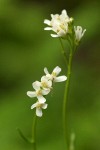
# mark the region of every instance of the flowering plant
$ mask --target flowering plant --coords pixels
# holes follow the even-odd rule
[[[49,72],[47,68],[44,68],[44,73],[46,74],[42,76],[40,80],[41,81],[36,81],[32,83],[32,84],[34,91],[28,91],[27,94],[30,98],[36,98],[36,101],[33,105],[32,103],[31,109],[37,108],[36,109],[36,113],[34,118],[32,134],[32,139],[30,140],[25,137],[19,129],[19,131],[20,135],[26,140],[33,145],[33,149],[35,150],[37,149],[36,144],[36,118],[38,117],[42,117],[43,114],[42,109],[47,109],[48,106],[46,96],[47,95],[53,90],[53,86],[55,82],[61,82],[66,81],[64,96],[63,101],[63,131],[67,147],[68,150],[72,150],[74,149],[74,145],[73,143],[75,138],[75,134],[71,134],[71,144],[68,144],[67,137],[67,127],[66,123],[67,117],[66,113],[67,107],[67,103],[69,91],[69,88],[71,73],[72,62],[74,54],[80,42],[86,31],[86,29],[83,30],[81,26],[74,26],[74,20],[71,16],[71,19],[67,14],[66,10],[62,10],[61,14],[54,14],[56,15],[51,14],[51,20],[45,19],[44,22],[49,27],[45,27],[44,30],[50,30],[54,32],[55,33],[50,35],[55,38],[59,38],[62,48],[62,53],[64,57],[66,63],[67,73],[66,75],[58,76],[61,71],[61,68],[58,66],[54,68],[51,74]],[[65,40],[68,42],[69,46],[69,54],[67,55],[66,51],[63,45],[63,41],[61,40]]]

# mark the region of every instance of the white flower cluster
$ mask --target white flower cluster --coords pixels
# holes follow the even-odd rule
[[[45,18],[44,23],[48,25],[50,27],[45,27],[44,30],[51,30],[55,32],[57,34],[51,34],[52,37],[62,37],[62,38],[66,37],[67,34],[70,33],[71,24],[73,27],[73,18],[69,18],[69,16],[67,14],[66,10],[62,10],[61,15],[57,14],[53,15],[52,13],[51,16],[51,20],[46,19]],[[87,29],[83,30],[81,26],[76,26],[78,27],[74,27],[75,39],[78,43],[79,42],[83,36],[86,30]]]
[[[39,117],[43,116],[42,115],[42,109],[46,109],[48,105],[47,103],[46,105],[46,100],[45,96],[50,93],[50,92],[52,89],[53,82],[62,82],[68,79],[67,78],[65,75],[61,76],[58,76],[61,71],[61,68],[57,66],[58,67],[55,67],[51,74],[48,72],[47,68],[44,68],[45,75],[41,77],[41,81],[36,81],[32,83],[32,85],[34,89],[34,91],[28,91],[27,94],[30,98],[32,98],[36,97],[38,99],[36,103],[31,106],[31,109],[36,108],[36,115]]]
[[[51,27],[47,27],[43,29],[45,30],[52,30],[57,34],[51,34],[52,37],[65,37],[66,35],[69,31],[69,29],[68,24],[72,22],[73,20],[74,19],[70,18],[69,17],[67,14],[66,10],[63,10],[61,14],[62,15],[57,14],[53,15],[52,13],[51,15],[51,19],[52,17],[51,21],[47,19],[43,20],[45,21],[43,22]]]

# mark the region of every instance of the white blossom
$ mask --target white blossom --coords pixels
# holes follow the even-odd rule
[[[81,26],[76,26],[78,27],[74,26],[75,36],[76,42],[79,42],[84,35],[84,34],[86,31],[86,29],[83,30]]]
[[[46,102],[46,100],[44,96],[48,94],[49,94],[50,90],[51,92],[53,82],[61,82],[67,80],[67,77],[63,75],[64,76],[58,76],[61,71],[61,68],[57,66],[57,67],[54,68],[51,74],[48,72],[47,68],[44,68],[44,71],[46,75],[45,75],[41,77],[41,81],[36,81],[32,83],[32,85],[34,89],[34,91],[29,91],[28,90],[27,95],[32,98],[36,97],[37,98],[37,102],[32,105],[31,108],[31,109],[36,108],[36,114],[38,117],[42,117],[43,113],[42,114],[42,109],[46,109],[48,105],[49,104],[44,103]]]
[[[74,19],[70,18],[69,17],[67,14],[66,10],[62,10],[61,15],[57,14],[53,15],[54,14],[51,14],[51,18],[53,19],[50,20],[46,19],[45,18],[44,23],[48,25],[49,27],[44,28],[44,30],[51,30],[55,32],[57,34],[51,34],[52,37],[65,37],[66,35],[69,31],[69,22],[70,24],[73,20]]]
[[[41,81],[41,87],[44,89],[48,89],[46,90],[51,89],[52,89],[52,81],[51,80],[47,80],[49,79],[45,76],[42,76]]]
[[[29,91],[28,90],[27,95],[32,98],[37,97],[38,101],[42,103],[43,103],[47,100],[43,97],[43,95],[47,95],[50,91],[49,87],[48,89],[46,88],[47,89],[42,89],[41,86],[41,82],[37,81],[35,81],[35,83],[34,81],[32,85],[35,90],[36,91]]]
[[[65,75],[59,76],[58,76],[61,71],[61,68],[58,66],[54,68],[51,74],[49,73],[47,68],[44,68],[44,73],[45,71],[46,76],[48,79],[49,80],[56,82],[62,82],[68,79],[67,78]]]
[[[38,117],[42,117],[43,113],[42,114],[42,109],[46,109],[48,105],[49,104],[39,102],[38,100],[37,102],[32,105],[31,108],[31,109],[36,108],[36,114]]]

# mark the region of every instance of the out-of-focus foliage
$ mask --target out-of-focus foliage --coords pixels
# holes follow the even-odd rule
[[[62,4],[60,8],[60,1],[58,6],[54,9],[53,2],[37,3],[35,1],[32,3],[25,3],[21,1],[7,0],[0,0],[0,85],[1,95],[0,102],[0,149],[5,150],[26,150],[32,148],[20,138],[16,130],[16,126],[20,128],[26,136],[31,137],[31,128],[32,122],[34,115],[34,111],[30,110],[30,106],[34,103],[35,99],[29,99],[26,95],[26,90],[32,90],[31,83],[36,80],[39,80],[43,74],[43,69],[46,65],[52,72],[52,68],[58,65],[62,68],[62,74],[66,74],[66,67],[62,56],[60,52],[61,47],[58,39],[54,39],[50,37],[49,33],[43,30],[44,26],[43,21],[45,18],[49,18],[50,13],[60,13],[62,6]],[[75,17],[75,25],[81,25],[88,30],[87,31],[84,37],[80,47],[75,55],[73,62],[72,74],[70,90],[70,94],[68,104],[68,136],[71,132],[75,132],[76,136],[75,146],[77,150],[100,150],[100,91],[99,93],[100,85],[100,55],[99,28],[100,24],[99,17],[99,2],[95,1],[96,2],[81,2],[75,1],[80,5],[72,5],[73,2],[68,1],[68,7],[66,2],[64,0],[64,8],[69,10],[68,15]],[[38,149],[41,150],[60,150],[64,149],[64,144],[62,134],[62,101],[64,90],[64,83],[56,84],[54,89],[52,93],[47,98],[48,105],[48,109],[44,111],[43,118],[38,119],[37,131],[37,135]],[[50,3],[49,7],[47,4]]]

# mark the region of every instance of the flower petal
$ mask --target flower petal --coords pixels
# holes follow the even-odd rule
[[[62,10],[62,14],[65,16],[67,16],[67,12],[64,8],[64,10]]]
[[[46,100],[42,95],[40,96],[41,95],[37,96],[38,99],[40,103],[44,103]]]
[[[42,84],[38,81],[36,81],[32,83],[32,85],[35,90],[39,90],[41,85]]]
[[[67,77],[63,75],[63,76],[56,77],[54,80],[54,82],[62,82],[68,79],[67,78]]]
[[[42,82],[47,82],[48,80],[46,76],[42,76],[41,79]]]
[[[42,117],[42,109],[40,108],[36,108],[36,114],[38,117]]]
[[[84,29],[82,35],[83,38],[85,31],[86,33],[86,29]]]
[[[36,107],[37,105],[37,103],[36,103],[32,105],[31,108],[32,109]]]
[[[53,77],[52,78],[52,74],[48,74],[46,75],[47,79],[52,81]]]
[[[45,27],[44,30],[52,30],[52,28],[50,27]]]
[[[59,35],[55,34],[51,34],[52,37],[59,37]]]
[[[54,68],[53,72],[56,73],[57,76],[61,71],[61,68],[58,66]]]
[[[46,20],[45,18],[44,23],[50,26],[51,21],[47,19]]]
[[[35,97],[36,97],[36,92],[30,91],[29,92],[28,90],[27,95],[32,98]]]
[[[51,88],[52,86],[52,81],[50,79],[48,82],[48,87]]]
[[[46,109],[48,105],[49,104],[45,104],[45,102],[42,107],[44,109]]]
[[[45,66],[44,71],[46,75],[49,74],[48,70]]]
[[[48,89],[43,89],[42,92],[43,95],[47,95],[50,91],[49,87]]]

